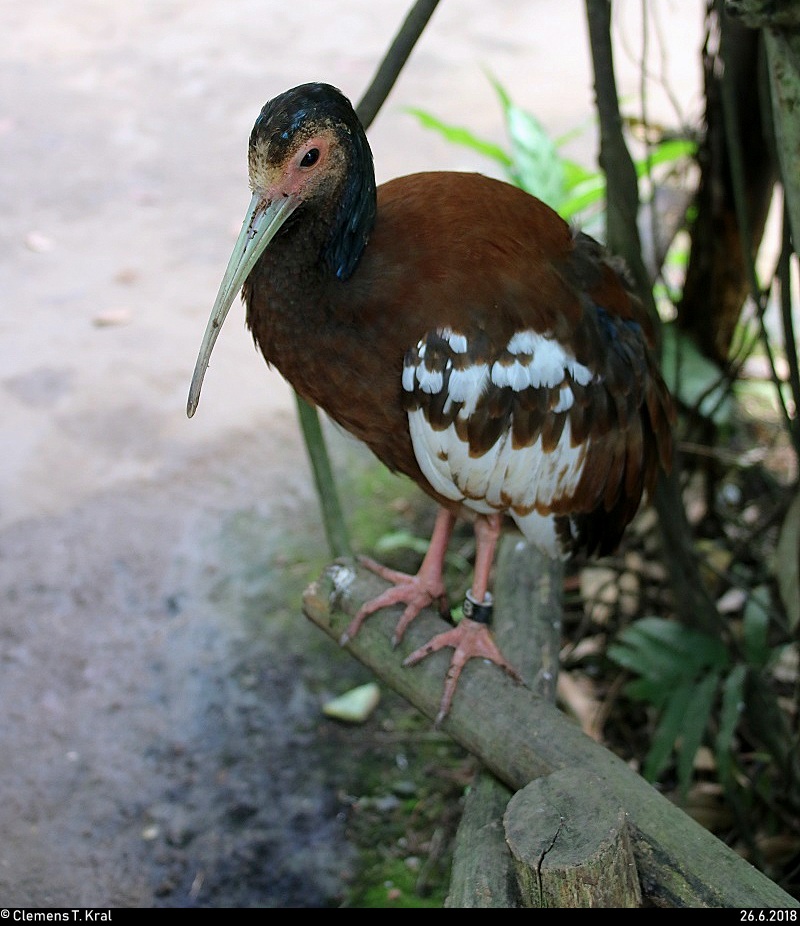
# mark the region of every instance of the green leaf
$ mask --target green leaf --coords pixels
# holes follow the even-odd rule
[[[584,121],[584,123],[569,130],[555,139],[556,146],[561,148],[583,135],[592,127],[596,126],[598,119],[593,116]]]
[[[407,112],[416,117],[423,127],[436,131],[440,134],[450,143],[466,147],[501,164],[504,168],[509,169],[512,165],[512,158],[503,149],[491,142],[486,141],[479,138],[466,128],[447,124],[422,109],[408,107]]]
[[[642,772],[644,778],[651,782],[655,781],[664,770],[674,749],[675,744],[681,731],[683,719],[693,692],[693,686],[686,684],[673,690],[671,696],[656,728],[651,746],[645,761]]]
[[[654,146],[644,158],[635,160],[636,175],[640,178],[649,174],[650,170],[661,165],[674,163],[684,158],[690,158],[696,156],[697,146],[696,142],[686,139],[669,139]]]
[[[686,676],[686,664],[674,652],[662,648],[645,639],[638,639],[632,634],[627,634],[621,643],[611,645],[608,650],[609,657],[619,665],[641,676],[644,680],[665,687]]]
[[[789,507],[782,525],[775,554],[774,569],[781,598],[785,607],[790,630],[795,633],[800,625],[800,493],[798,493]]]
[[[627,695],[634,700],[640,701],[661,709],[669,698],[674,685],[670,680],[642,677],[626,682],[624,690]]]
[[[536,117],[515,105],[508,93],[498,80],[491,75],[487,75],[496,92],[503,111],[510,140],[512,163],[509,167],[509,174],[514,183],[557,210],[565,192],[564,167],[556,146]]]
[[[398,530],[383,535],[374,544],[376,553],[385,553],[400,550],[409,550],[424,558],[431,541],[427,538],[417,536],[406,530]],[[469,561],[464,557],[452,552],[448,551],[446,561],[450,566],[464,573],[468,572],[470,567]]]
[[[681,794],[685,797],[691,783],[695,757],[701,745],[715,701],[721,674],[717,671],[712,671],[698,682],[694,688],[686,708],[682,723],[677,765],[678,779]]]
[[[422,556],[426,553],[429,542],[423,538],[417,536],[406,530],[398,530],[385,534],[378,539],[375,544],[375,548],[376,552],[381,553],[392,552],[398,550],[410,550]]]
[[[765,667],[772,653],[768,642],[769,620],[770,594],[768,587],[762,585],[754,589],[745,604],[743,616],[743,643],[746,660],[749,664],[757,668]]]
[[[605,203],[606,188],[605,179],[599,176],[589,177],[584,183],[574,187],[563,199],[558,209],[559,213],[566,221],[594,206],[604,207]]]
[[[608,656],[616,663],[638,676],[626,684],[625,691],[632,698],[644,701],[658,708],[669,707],[676,690],[695,684],[698,677],[709,670],[722,671],[727,667],[729,659],[727,651],[720,641],[703,633],[684,627],[676,622],[650,616],[637,621],[621,633],[616,643],[609,647]]]
[[[492,85],[498,97],[502,109],[506,111],[512,104],[510,96],[498,79],[490,72],[485,71],[487,78]]]
[[[728,655],[726,648],[718,639],[702,632],[691,629],[677,622],[656,617],[646,617],[635,622],[620,635],[620,639],[637,641],[642,645],[646,642],[666,652],[670,652],[673,658],[698,667],[708,666],[724,668],[727,663]]]
[[[745,666],[739,664],[729,674],[722,685],[722,700],[719,718],[719,725],[714,746],[719,780],[726,790],[730,790],[733,782],[732,760],[735,731],[744,708],[744,687],[747,670]]]
[[[604,189],[605,185],[605,179],[603,175],[597,171],[588,170],[578,163],[568,159],[562,158],[565,188],[568,191],[572,191],[578,186],[584,183],[600,184]]]
[[[510,171],[519,186],[542,200],[553,208],[557,210],[565,194],[564,172],[563,164],[556,147],[540,123],[534,116],[511,104],[506,111],[506,118],[511,144],[513,165]]]

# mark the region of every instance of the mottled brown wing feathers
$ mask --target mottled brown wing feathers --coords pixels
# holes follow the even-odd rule
[[[423,409],[432,429],[444,429],[454,424],[460,439],[468,443],[471,456],[481,457],[505,434],[510,431],[515,448],[531,447],[539,438],[545,455],[556,451],[568,425],[573,446],[588,443],[589,448],[577,488],[539,507],[572,519],[572,545],[605,552],[614,549],[645,492],[653,489],[659,466],[670,465],[672,405],[649,346],[652,340],[651,325],[618,265],[610,260],[600,245],[584,235],[565,238],[560,231],[548,239],[556,244],[551,255],[532,271],[531,285],[526,288],[517,263],[513,285],[500,282],[507,268],[486,266],[483,284],[495,273],[497,286],[493,294],[503,319],[492,327],[496,315],[488,306],[477,326],[469,313],[451,318],[448,326],[424,333],[424,360],[415,353],[408,362],[422,363],[429,373],[441,374],[441,383],[434,389],[429,378],[404,395],[407,410]],[[537,333],[548,343],[557,340],[566,359],[562,377],[556,382],[525,385],[525,369],[535,379],[538,357],[509,348],[515,333],[521,329]],[[481,394],[465,419],[461,414],[465,403],[452,398],[452,377],[483,365],[489,370]],[[468,347],[463,352],[453,351],[447,332],[463,336]],[[568,370],[570,358],[591,373],[590,381]],[[542,291],[557,301],[543,303]],[[474,297],[474,291],[463,295],[466,304]],[[507,324],[512,317],[517,327],[512,331]]]

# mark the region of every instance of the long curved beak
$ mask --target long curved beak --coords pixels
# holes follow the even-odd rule
[[[203,380],[215,342],[233,301],[259,258],[284,223],[301,202],[297,195],[281,196],[270,202],[258,194],[254,194],[251,201],[220,286],[205,332],[196,363],[187,402],[187,415],[191,418],[197,409]]]

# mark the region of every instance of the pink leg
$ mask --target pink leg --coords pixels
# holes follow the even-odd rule
[[[432,638],[428,643],[411,654],[404,661],[404,665],[412,666],[427,656],[447,646],[453,647],[454,651],[446,677],[443,695],[435,722],[437,727],[447,715],[463,668],[471,658],[487,659],[501,667],[512,677],[519,681],[520,677],[516,670],[506,661],[493,639],[487,625],[464,617],[456,627]],[[501,526],[501,519],[498,514],[478,518],[475,525],[476,545],[476,557],[471,596],[478,604],[485,601],[488,588],[489,577]]]
[[[488,589],[490,574],[494,559],[496,547],[500,536],[502,521],[500,515],[496,514],[480,517],[475,522],[474,529],[476,540],[476,553],[471,594],[478,603],[484,602]]]
[[[355,636],[366,618],[380,609],[399,603],[406,603],[406,608],[397,625],[393,637],[394,646],[401,640],[408,626],[420,612],[434,601],[438,601],[440,611],[443,615],[448,613],[447,598],[443,580],[444,560],[449,542],[456,519],[454,515],[444,509],[439,509],[429,546],[418,573],[414,576],[389,569],[366,557],[361,557],[360,561],[364,566],[392,583],[392,587],[362,606],[340,639],[342,645]]]

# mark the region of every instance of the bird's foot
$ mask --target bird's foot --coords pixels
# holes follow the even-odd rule
[[[497,646],[486,623],[480,623],[465,617],[453,628],[432,638],[429,642],[412,653],[404,661],[403,666],[413,666],[429,655],[447,646],[454,647],[454,652],[446,675],[444,690],[435,722],[437,728],[449,712],[460,674],[470,658],[480,658],[489,660],[499,666],[516,681],[522,680],[516,669],[506,660]]]
[[[440,614],[445,617],[450,617],[446,591],[440,579],[428,576],[421,571],[413,576],[391,569],[367,557],[360,556],[358,559],[361,565],[393,584],[377,597],[363,604],[340,639],[340,644],[344,645],[357,634],[365,619],[380,609],[397,604],[405,604],[406,608],[396,626],[392,639],[392,643],[395,647],[401,640],[407,628],[422,610],[434,602],[438,602]]]

